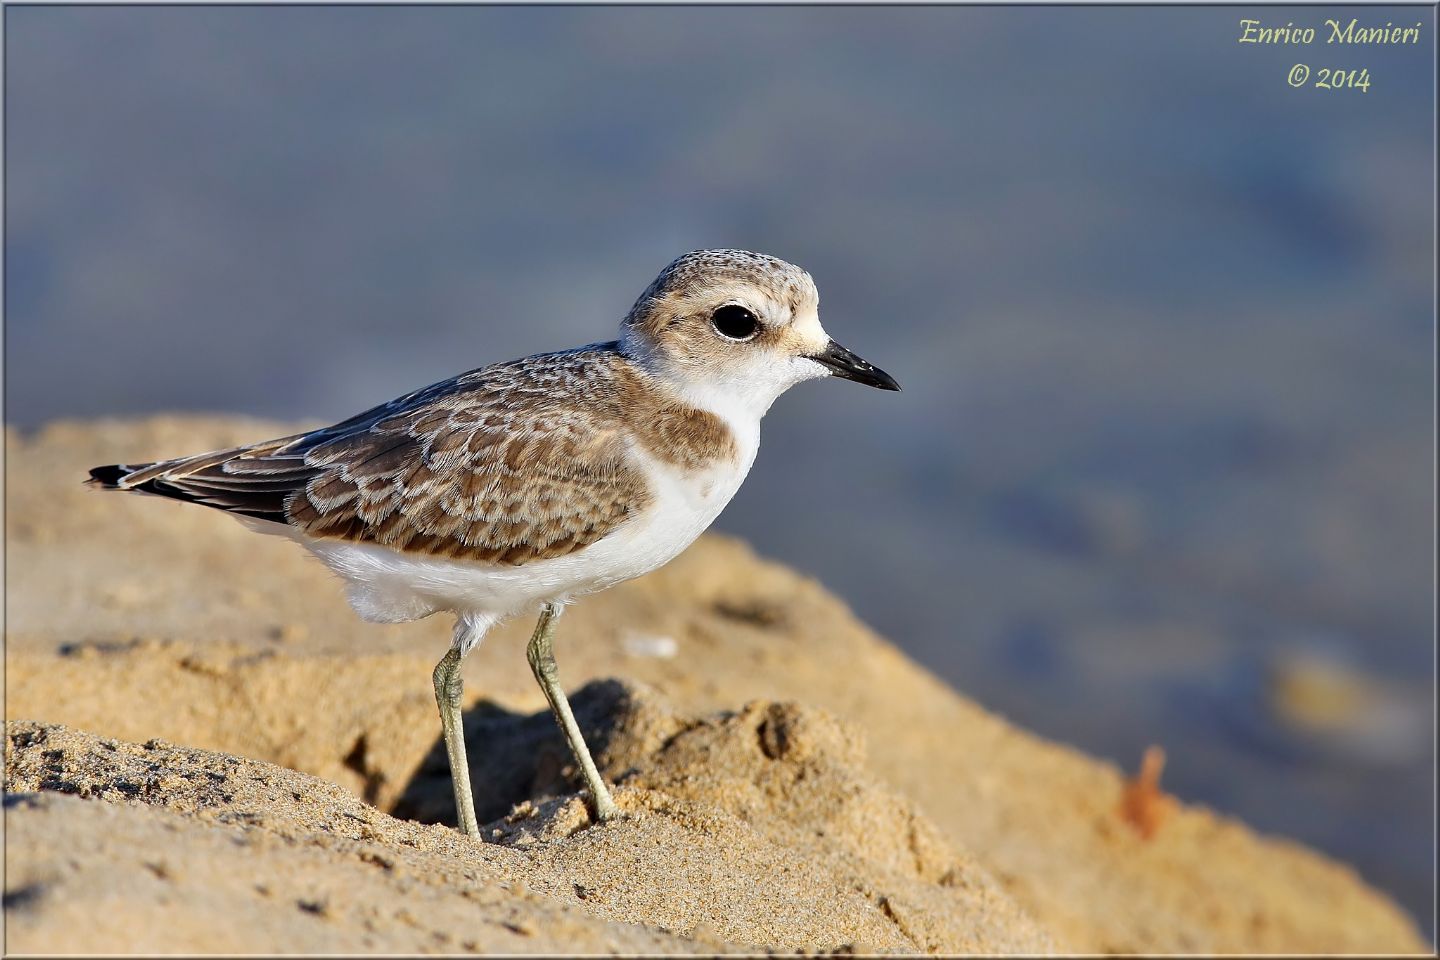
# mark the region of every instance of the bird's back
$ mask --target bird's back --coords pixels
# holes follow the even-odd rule
[[[750,464],[721,418],[675,400],[612,343],[494,365],[442,381],[326,428],[246,446],[138,466],[112,465],[91,469],[92,483],[198,503],[253,520],[277,524],[327,558],[337,543],[374,546],[404,558],[451,561],[487,569],[528,567],[581,552],[660,506],[666,514],[689,511],[706,526],[717,511],[708,495],[687,506],[687,477],[695,477],[728,502],[744,472],[716,490],[712,474],[726,475]]]

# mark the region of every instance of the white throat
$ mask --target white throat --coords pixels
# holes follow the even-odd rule
[[[621,340],[621,350],[686,404],[717,415],[734,430],[746,434],[758,431],[759,423],[777,398],[796,383],[829,375],[830,371],[814,361],[799,357],[770,364],[757,364],[745,370],[742,376],[725,376],[700,368],[669,362],[640,337],[627,330]]]

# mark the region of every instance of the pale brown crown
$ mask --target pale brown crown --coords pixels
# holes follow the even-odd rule
[[[772,256],[738,249],[713,249],[688,252],[669,263],[637,300],[625,320],[626,326],[647,326],[653,329],[666,323],[675,309],[690,307],[705,299],[707,295],[748,285],[794,313],[817,306],[818,296],[813,279],[801,268]]]

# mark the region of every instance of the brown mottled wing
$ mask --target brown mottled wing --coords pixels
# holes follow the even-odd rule
[[[614,367],[622,361],[608,344],[596,348],[502,364],[439,383],[325,429],[242,448],[136,467],[97,468],[91,475],[101,484],[193,501],[256,518],[288,523],[315,537],[370,542],[413,553],[514,565],[565,555],[604,537],[650,502],[644,476],[629,458]]]
[[[516,565],[563,555],[597,541],[646,504],[648,495],[643,476],[628,459],[628,447],[618,426],[587,411],[558,409],[544,401],[503,405],[487,394],[472,392],[436,400],[382,420],[368,430],[330,440],[308,451],[306,463],[318,472],[289,504],[288,521],[311,535],[374,542],[404,551]]]

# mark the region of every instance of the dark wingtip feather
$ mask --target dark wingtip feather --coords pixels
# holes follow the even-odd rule
[[[286,522],[285,497],[296,489],[303,488],[304,477],[284,483],[272,480],[234,487],[223,482],[226,478],[215,478],[199,475],[169,482],[162,476],[123,486],[124,481],[155,465],[142,464],[138,465],[108,465],[91,468],[85,485],[102,490],[117,490],[154,495],[185,502],[190,502],[256,518],[282,523]]]
[[[118,488],[122,478],[130,472],[129,468],[119,465],[106,465],[89,469],[90,480],[86,482],[95,483],[107,488]]]

